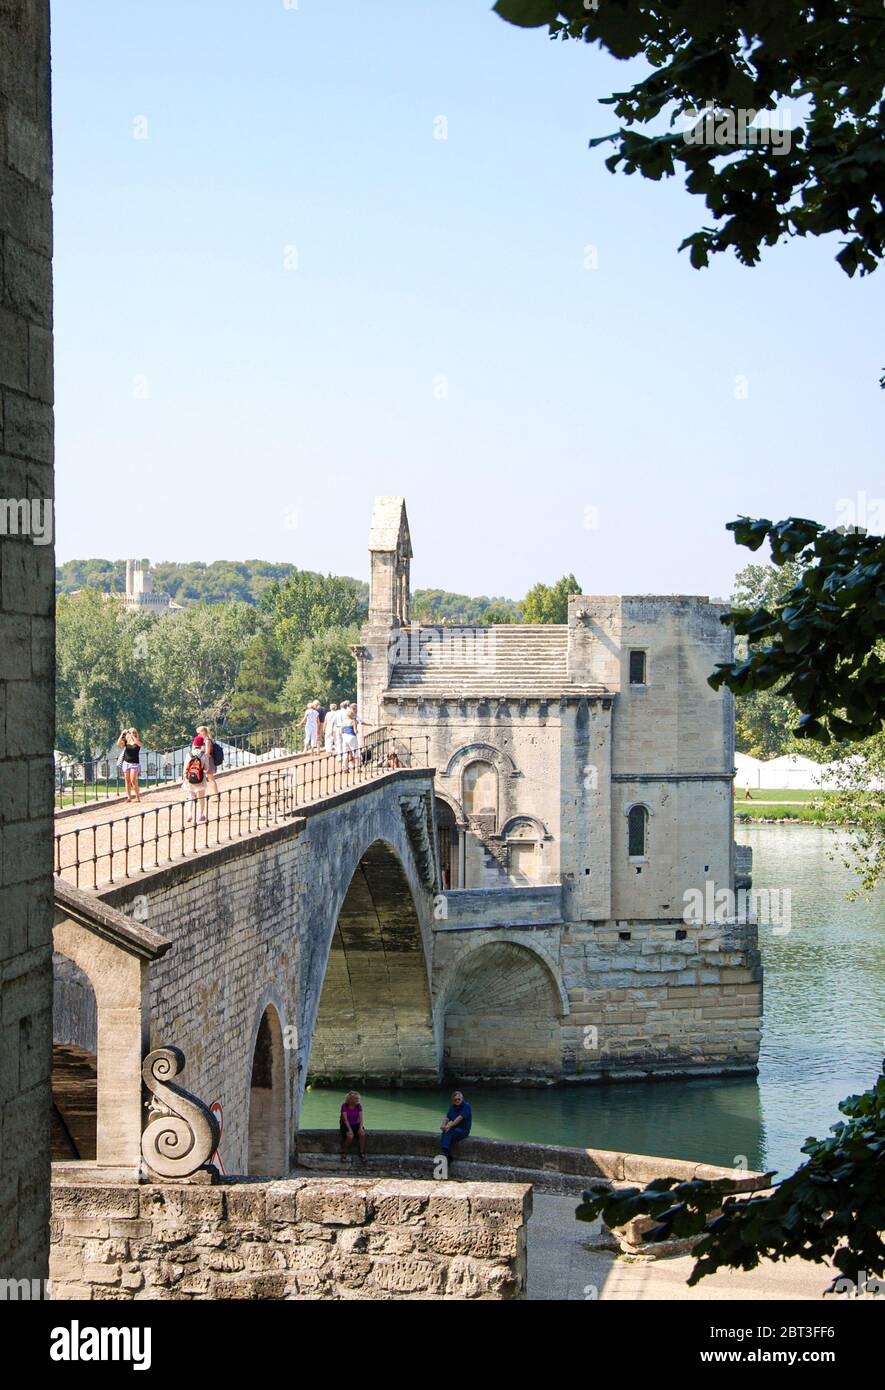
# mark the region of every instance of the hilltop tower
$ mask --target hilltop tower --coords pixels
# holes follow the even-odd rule
[[[172,605],[171,597],[167,594],[154,594],[149,560],[126,559],[126,581],[125,604],[127,608],[141,608],[157,614],[167,611]]]

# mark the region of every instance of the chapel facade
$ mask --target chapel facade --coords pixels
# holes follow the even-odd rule
[[[761,975],[754,922],[727,905],[748,881],[748,850],[737,855],[733,839],[734,720],[732,695],[711,690],[706,677],[732,654],[732,632],[719,621],[726,606],[698,596],[571,596],[565,625],[430,626],[410,621],[409,576],[412,547],[404,498],[377,498],[370,527],[370,611],[357,650],[359,708],[366,726],[386,726],[402,739],[426,735],[435,776],[437,830],[443,902],[435,940],[434,975],[442,981],[461,955],[483,945],[523,949],[549,965],[560,999],[560,1024],[524,1062],[548,1074],[643,1075],[662,1069],[753,1071],[756,1065],[761,1007]],[[466,1054],[447,1038],[446,1053],[459,1075],[490,1076],[513,1070],[514,1040],[501,1047],[501,1028],[484,1055],[470,1056],[475,1025],[465,1021]],[[607,1052],[580,1046],[604,1021]],[[517,982],[510,948],[497,963]],[[513,1012],[526,1008],[514,995]]]

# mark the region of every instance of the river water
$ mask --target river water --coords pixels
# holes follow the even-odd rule
[[[750,1168],[790,1173],[803,1158],[799,1148],[808,1136],[824,1137],[839,1118],[837,1101],[871,1085],[882,1064],[885,1036],[885,889],[851,903],[846,896],[859,880],[838,858],[839,836],[822,826],[741,826],[735,838],[754,847],[754,889],[790,890],[790,919],[759,927],[765,979],[763,1032],[758,1077],[726,1080],[652,1082],[525,1089],[506,1087],[471,1088],[476,1136],[664,1155],[728,1165],[743,1161]],[[441,1090],[363,1091],[367,1129],[436,1129],[449,1100]],[[342,1092],[313,1089],[306,1095],[301,1118],[302,1127],[336,1127]]]

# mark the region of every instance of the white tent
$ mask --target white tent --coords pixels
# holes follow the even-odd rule
[[[822,765],[803,755],[790,754],[763,761],[742,753],[735,753],[736,774],[735,785],[741,788],[780,790],[816,790],[821,786],[823,769]]]

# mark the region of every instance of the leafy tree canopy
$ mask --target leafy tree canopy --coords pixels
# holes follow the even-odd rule
[[[295,658],[283,692],[282,701],[283,709],[288,717],[300,718],[310,700],[320,699],[327,708],[330,702],[339,703],[356,695],[356,663],[351,647],[359,641],[359,627],[334,627],[307,638],[301,646]]]
[[[572,573],[563,577],[552,586],[539,582],[527,594],[523,607],[523,621],[527,624],[565,624],[568,620],[568,598],[570,594],[580,593],[582,589]]]
[[[505,20],[523,27],[548,26],[552,38],[597,44],[619,60],[644,56],[652,70],[628,89],[603,99],[623,124],[618,130],[590,141],[615,145],[606,167],[659,180],[683,170],[688,191],[704,198],[714,225],[700,228],[682,241],[696,267],[707,265],[710,255],[732,249],[743,264],[756,265],[764,248],[788,237],[842,233],[843,245],[836,258],[848,275],[872,273],[885,249],[885,105],[885,30],[882,8],[867,0],[691,0],[595,0],[595,4],[577,0],[498,0],[493,9]],[[737,122],[717,121],[715,139],[686,139],[701,118],[709,131],[708,105],[721,113],[762,113],[784,104],[801,109],[803,124],[789,132],[789,141],[760,140]],[[638,129],[669,115],[671,128],[682,117],[687,128],[650,134]]]
[[[486,596],[475,597],[436,589],[420,589],[413,592],[411,606],[412,615],[417,621],[429,624],[446,622],[463,625],[470,625],[494,622],[520,622],[520,605],[513,600],[501,597],[490,598]]]
[[[738,695],[777,688],[793,699],[801,715],[794,734],[828,744],[832,738],[856,741],[879,732],[885,713],[885,538],[854,530],[828,530],[816,522],[794,517],[778,523],[742,518],[728,524],[738,543],[756,551],[768,540],[774,565],[799,564],[798,582],[766,604],[735,608],[722,619],[747,638],[751,648],[743,659],[718,665],[709,682],[715,690],[724,685]]]
[[[279,646],[288,660],[293,661],[302,643],[308,638],[317,636],[331,628],[347,627],[361,623],[366,614],[366,605],[355,581],[333,575],[323,576],[300,570],[281,583],[272,583],[261,599],[261,609],[271,620]]]

